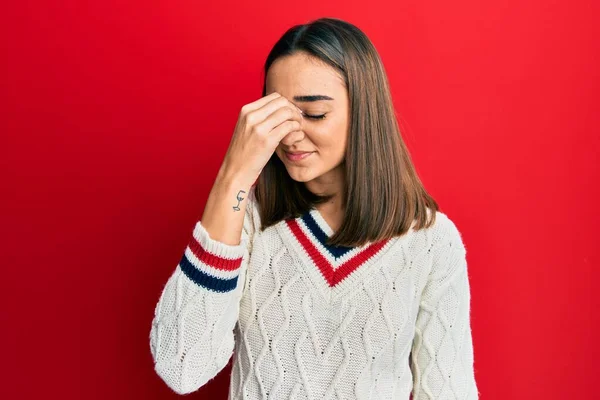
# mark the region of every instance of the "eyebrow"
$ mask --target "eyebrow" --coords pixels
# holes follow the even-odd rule
[[[305,95],[303,96],[295,96],[292,98],[296,101],[301,102],[314,102],[324,100],[334,100],[334,99],[328,96],[324,95]]]

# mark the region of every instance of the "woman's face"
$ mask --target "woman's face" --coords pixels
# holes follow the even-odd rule
[[[342,77],[331,67],[304,53],[298,53],[277,59],[269,68],[266,79],[266,95],[276,92],[285,97],[304,112],[301,131],[292,132],[282,139],[276,150],[276,154],[284,164],[291,178],[300,182],[315,181],[312,190],[324,185],[328,186],[343,179],[343,164],[349,128],[349,102],[347,90]],[[290,160],[285,152],[312,152],[307,157],[300,160]]]

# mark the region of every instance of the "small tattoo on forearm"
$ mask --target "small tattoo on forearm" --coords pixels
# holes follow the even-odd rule
[[[236,197],[238,201],[238,203],[235,207],[234,205],[233,208],[235,211],[240,211],[240,206],[239,208],[240,202],[244,200],[244,197],[242,197],[241,198],[240,193],[246,193],[245,191],[241,190],[240,190],[237,195]]]

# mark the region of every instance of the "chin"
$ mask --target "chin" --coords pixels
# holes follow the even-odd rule
[[[312,180],[316,177],[315,174],[314,174],[309,171],[299,171],[295,168],[291,167],[293,168],[287,168],[288,173],[291,178],[295,181],[300,182],[308,182]]]

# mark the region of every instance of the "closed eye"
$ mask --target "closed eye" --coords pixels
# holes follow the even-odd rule
[[[324,119],[326,114],[316,115],[312,115],[304,113],[303,114],[304,116],[311,119]]]

